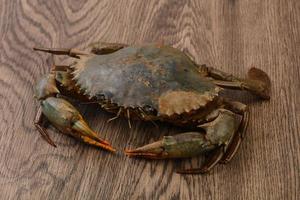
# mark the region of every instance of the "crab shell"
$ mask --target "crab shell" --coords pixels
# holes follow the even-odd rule
[[[166,46],[150,45],[144,45],[142,46],[134,46],[126,47],[110,54],[81,56],[77,63],[72,66],[73,70],[72,74],[77,86],[89,97],[100,100],[104,98],[112,103],[125,108],[138,108],[149,107],[157,111],[158,116],[164,115],[169,116],[176,114],[180,114],[204,107],[216,98],[221,88],[217,86],[208,78],[199,71],[197,65],[186,55],[182,52],[174,48]]]

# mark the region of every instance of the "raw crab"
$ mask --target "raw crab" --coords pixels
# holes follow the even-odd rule
[[[201,168],[180,170],[181,173],[206,173],[218,163],[227,163],[236,153],[246,130],[248,117],[248,112],[245,104],[220,97],[219,92],[224,88],[246,90],[264,99],[269,99],[270,82],[267,74],[257,68],[250,68],[247,79],[241,79],[211,67],[197,64],[182,52],[172,47],[156,44],[130,46],[122,44],[104,43],[99,42],[91,45],[91,50],[86,52],[74,49],[60,49],[38,48],[33,49],[59,55],[66,55],[74,57],[74,63],[69,66],[54,66],[49,74],[44,77],[37,83],[35,94],[41,105],[35,121],[35,125],[44,138],[51,144],[55,146],[43,126],[43,121],[46,119],[59,130],[63,133],[70,135],[86,143],[111,151],[116,151],[108,142],[102,139],[89,127],[75,107],[62,96],[75,98],[81,101],[97,102],[104,109],[117,115],[114,119],[124,115],[128,120],[161,121],[168,122],[178,126],[188,127],[198,131],[187,132],[171,136],[166,136],[161,140],[135,149],[125,150],[125,155],[155,159],[192,157],[210,151],[208,158]]]

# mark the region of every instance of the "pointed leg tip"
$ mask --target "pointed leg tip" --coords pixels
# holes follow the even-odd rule
[[[177,172],[175,173],[180,174],[187,174],[185,170],[181,169],[175,171]]]
[[[175,173],[180,174],[191,175],[197,173],[188,169],[180,169],[175,171],[177,172]]]
[[[55,148],[57,148],[57,145],[53,143],[54,144],[49,144],[51,145]]]
[[[44,137],[43,135],[44,138],[47,142],[49,144],[55,148],[57,148],[57,145],[49,138],[51,137],[46,138],[46,136]]]
[[[193,168],[191,169],[180,169],[175,172],[178,174],[184,174],[188,175],[197,174],[205,174],[209,173],[209,170],[206,168]]]
[[[33,50],[36,51],[47,51],[48,49],[47,48],[37,47],[33,47]]]

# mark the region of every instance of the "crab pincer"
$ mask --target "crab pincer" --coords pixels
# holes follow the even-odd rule
[[[206,173],[212,169],[217,163],[221,163],[223,159],[231,158],[239,146],[239,144],[234,144],[234,140],[240,134],[239,126],[242,120],[240,116],[228,110],[220,109],[215,112],[212,121],[199,125],[199,127],[206,131],[204,135],[202,131],[196,132],[187,132],[171,136],[164,136],[163,139],[147,145],[131,150],[125,150],[125,154],[131,157],[140,157],[150,159],[182,158],[192,157],[209,152],[211,155],[209,159],[199,168],[189,169],[185,169],[177,171],[179,173],[191,174],[196,173]]]
[[[90,145],[96,146],[115,153],[115,150],[107,141],[102,139],[91,129],[77,110],[74,106],[67,101],[61,98],[50,97],[45,100],[41,102],[42,110],[43,113],[52,124],[59,130],[63,133],[67,134],[76,138]]]
[[[112,152],[116,151],[108,142],[100,138],[88,125],[85,121],[82,116],[76,108],[70,103],[66,100],[57,96],[58,93],[60,93],[56,86],[55,77],[52,73],[44,77],[40,80],[36,86],[35,96],[40,102],[41,108],[41,112],[39,117],[40,119],[43,114],[51,124],[63,133],[74,137],[90,145],[96,146]],[[35,123],[35,125],[39,131],[49,144],[56,147],[56,146],[47,133],[44,127],[41,126],[39,118]]]

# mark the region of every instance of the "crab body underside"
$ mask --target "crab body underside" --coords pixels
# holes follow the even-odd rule
[[[117,115],[111,121],[121,116],[127,117],[131,127],[130,120],[159,121],[169,122],[175,125],[188,127],[199,131],[187,132],[172,136],[165,136],[162,140],[131,150],[124,150],[127,155],[153,159],[190,157],[198,155],[204,152],[211,152],[211,156],[201,168],[184,170],[179,171],[183,173],[203,173],[207,172],[218,163],[226,163],[233,157],[239,147],[247,126],[248,112],[245,105],[239,102],[231,101],[221,97],[218,93],[224,88],[246,90],[265,99],[269,98],[270,81],[267,75],[261,70],[253,68],[249,71],[247,79],[238,78],[214,68],[196,64],[186,54],[172,47],[154,44],[130,46],[122,44],[106,43],[97,42],[92,45],[90,51],[86,52],[74,49],[58,49],[36,48],[34,49],[60,55],[68,55],[74,58],[74,62],[71,66],[54,65],[50,73],[37,82],[35,96],[41,103],[35,122],[37,129],[50,144],[55,145],[42,125],[42,121],[47,120],[59,130],[84,142],[111,151],[116,151],[108,142],[100,138],[88,125],[74,106],[62,96],[70,97],[81,101],[99,104],[104,109]]]

